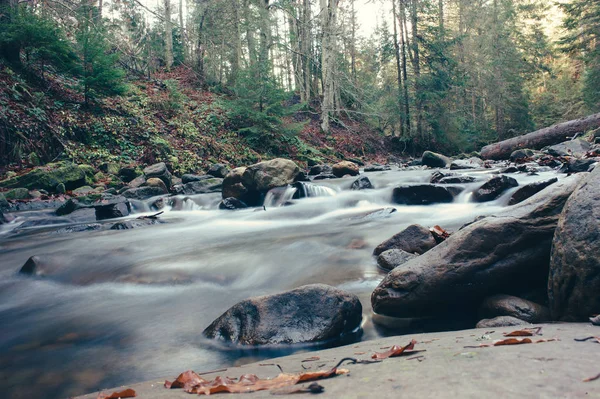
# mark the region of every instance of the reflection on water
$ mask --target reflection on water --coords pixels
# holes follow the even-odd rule
[[[454,203],[429,206],[394,206],[390,202],[392,188],[398,184],[427,182],[432,171],[417,170],[367,173],[377,190],[349,191],[353,178],[320,181],[319,188],[308,189],[320,194],[294,201],[290,190],[271,196],[265,208],[230,211],[218,211],[219,194],[177,198],[160,218],[167,223],[125,231],[106,230],[56,234],[57,226],[18,227],[21,223],[49,216],[49,212],[25,213],[0,231],[0,389],[7,398],[64,397],[141,380],[175,375],[184,369],[209,370],[280,354],[280,351],[225,351],[216,349],[202,340],[201,333],[212,321],[235,303],[247,297],[278,292],[306,284],[318,282],[334,285],[357,294],[364,307],[364,339],[372,339],[390,331],[384,327],[373,327],[369,295],[383,277],[370,253],[376,245],[411,224],[437,225],[452,231],[481,214],[495,214],[508,200],[510,192],[490,204],[469,203],[470,192],[481,183],[470,184]],[[43,257],[50,265],[44,278],[21,277],[16,273],[31,255]],[[536,176],[514,175],[522,183],[546,179],[551,172]],[[136,210],[150,212],[149,203],[136,203]],[[485,179],[489,171],[475,171],[468,174]],[[394,321],[382,321],[383,326],[393,327]],[[393,206],[398,211],[381,210]]]

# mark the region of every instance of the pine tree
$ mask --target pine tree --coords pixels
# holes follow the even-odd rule
[[[105,95],[121,95],[127,90],[123,82],[124,71],[116,66],[119,54],[111,53],[105,34],[105,28],[101,19],[97,18],[97,8],[84,1],[79,9],[78,18],[78,26],[76,37],[81,64],[80,69],[80,84],[83,90],[86,107],[92,100]]]

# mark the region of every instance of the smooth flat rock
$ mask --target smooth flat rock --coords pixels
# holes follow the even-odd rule
[[[325,391],[317,396],[322,399],[355,398],[500,398],[600,398],[600,380],[585,383],[581,380],[598,375],[598,344],[589,342],[577,342],[573,339],[599,334],[599,328],[588,323],[567,324],[542,324],[542,339],[558,338],[559,341],[522,345],[479,348],[464,348],[503,339],[502,333],[516,330],[520,327],[494,327],[493,332],[477,329],[390,337],[341,347],[266,360],[237,367],[229,367],[224,371],[202,374],[203,378],[211,380],[219,376],[238,377],[243,374],[255,374],[262,378],[272,378],[279,374],[278,364],[286,373],[297,373],[332,368],[344,357],[368,360],[374,352],[382,352],[392,345],[406,345],[414,338],[417,342],[414,350],[426,350],[412,355],[387,359],[379,363],[365,364],[346,364],[342,366],[351,372],[347,375],[318,381]],[[126,388],[133,388],[141,399],[189,399],[197,396],[188,394],[179,389],[168,390],[163,387],[165,379],[172,380],[180,373],[193,367],[193,360],[161,378],[102,391],[109,393]],[[309,394],[274,395],[269,391],[260,391],[242,395],[218,394],[219,398],[247,398],[252,399],[282,397],[298,398],[313,397]],[[99,392],[93,392],[78,399],[96,399]],[[319,361],[301,362],[313,356],[319,357]],[[211,370],[193,370],[199,373]],[[487,339],[479,340],[486,333]]]

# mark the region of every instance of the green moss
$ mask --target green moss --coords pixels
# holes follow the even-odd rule
[[[86,181],[86,175],[85,170],[76,165],[69,163],[59,162],[37,168],[23,175],[0,181],[0,187],[11,188],[22,187],[28,189],[42,189],[53,192],[60,183],[64,184],[67,190],[73,189],[84,185]]]

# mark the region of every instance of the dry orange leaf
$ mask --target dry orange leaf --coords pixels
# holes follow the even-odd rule
[[[380,353],[376,353],[372,355],[372,359],[378,359],[376,360],[386,359],[392,357],[401,356],[405,351],[409,350],[413,350],[415,345],[418,341],[412,340],[407,346],[401,347],[395,345],[391,347],[388,351]]]
[[[298,374],[290,374],[282,373],[271,379],[261,379],[253,374],[248,374],[242,375],[238,380],[225,377],[217,377],[211,381],[204,380],[192,371],[187,371],[183,373],[173,382],[165,381],[165,387],[170,388],[175,388],[182,387],[186,393],[191,393],[208,395],[221,392],[238,393],[245,393],[266,390],[277,389],[305,382],[329,378],[335,376],[350,373],[345,369],[339,369],[335,367],[331,369]]]
[[[600,374],[598,374],[598,375],[584,379],[583,378],[583,382],[589,382],[594,381],[598,379],[600,379]]]
[[[136,392],[132,389],[125,389],[125,390],[118,392],[114,392],[111,394],[106,394],[100,393],[97,398],[98,399],[111,399],[128,398],[137,397]]]
[[[529,338],[524,338],[520,339],[516,338],[508,338],[510,339],[501,340],[494,342],[493,346],[511,345],[528,344],[534,342]]]
[[[536,327],[534,328],[526,328],[508,333],[507,333],[502,334],[507,337],[511,337],[526,336],[540,335],[540,334],[542,327]]]

